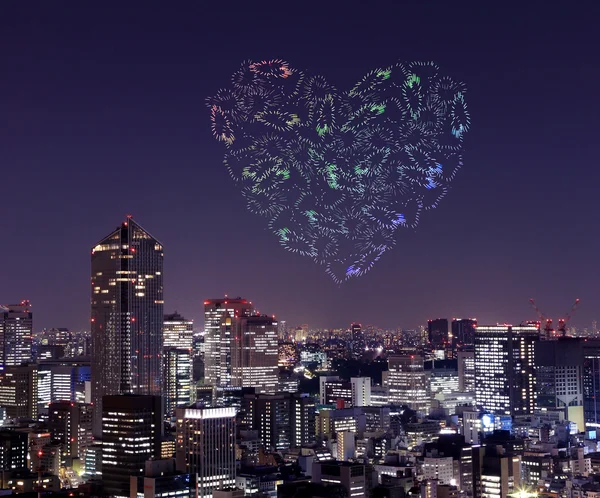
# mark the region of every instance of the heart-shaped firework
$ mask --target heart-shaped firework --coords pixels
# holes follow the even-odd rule
[[[438,67],[432,62],[397,63],[387,68],[372,70],[348,91],[340,91],[321,76],[311,76],[280,60],[246,62],[232,75],[232,85],[208,99],[214,137],[226,145],[225,165],[247,200],[248,209],[266,218],[268,228],[285,249],[313,259],[338,283],[363,274],[374,266],[383,253],[393,248],[402,229],[417,227],[421,211],[435,208],[448,191],[451,182],[462,163],[462,143],[470,123],[465,100],[466,86],[438,73]]]

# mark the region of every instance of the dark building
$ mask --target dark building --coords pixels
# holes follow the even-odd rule
[[[361,324],[357,323],[351,323],[351,350],[353,357],[361,357],[364,351],[365,347],[365,342],[364,333]]]
[[[468,496],[472,496],[473,482],[473,450],[471,445],[465,442],[464,436],[460,435],[441,434],[435,442],[425,444],[424,453],[427,457],[433,455],[440,457],[451,457],[453,461],[454,475],[456,486],[460,489],[466,490]]]
[[[538,396],[537,403],[540,408],[565,410],[567,419],[576,422],[580,426],[600,427],[600,406],[597,401],[600,396],[600,340],[580,338],[561,337],[556,340],[539,342],[536,349],[537,385]]]
[[[28,439],[28,434],[25,432],[9,430],[0,430],[0,468],[1,472],[27,469]]]
[[[192,353],[190,349],[183,349],[170,347],[166,347],[163,351],[164,368],[163,371],[165,377],[164,388],[165,413],[167,417],[174,418],[176,408],[186,406],[191,403],[192,375]]]
[[[519,455],[503,451],[504,449],[491,446],[479,446],[473,447],[473,494],[474,498],[503,498],[521,487],[521,458]]]
[[[448,344],[449,326],[448,319],[437,318],[439,319],[428,320],[428,337],[429,343],[432,348],[437,350],[446,349]]]
[[[317,483],[326,483],[341,484],[346,490],[348,497],[365,498],[369,495],[370,490],[367,486],[366,466],[363,464],[338,461],[316,462],[315,460],[312,467],[312,482]]]
[[[146,498],[196,498],[197,483],[196,476],[175,471],[175,459],[159,459],[145,462],[145,470],[143,476],[132,476],[130,479],[130,496],[136,496]]]
[[[295,393],[280,393],[275,395],[263,394],[245,394],[242,403],[242,408],[245,414],[244,421],[250,430],[258,431],[259,438],[264,446],[268,449],[285,449],[313,443],[315,439],[315,399],[305,394]]]
[[[92,444],[92,405],[83,403],[76,403],[68,401],[58,401],[60,402],[51,403],[48,410],[48,428],[52,436],[52,441],[61,445],[62,449],[64,455],[83,460],[85,456],[85,449]]]
[[[475,330],[477,325],[477,320],[469,318],[459,319],[454,318],[451,323],[452,343],[453,349],[459,349],[464,346],[473,345],[474,343]]]
[[[162,411],[162,400],[160,396],[131,395],[112,395],[103,397],[102,440],[102,452],[103,458],[102,475],[105,491],[111,495],[128,497],[130,492],[130,476],[143,476],[145,463],[149,458],[160,458],[163,422]]]
[[[94,432],[97,437],[101,431],[102,396],[122,394],[162,395],[163,301],[163,245],[129,217],[117,229],[97,243],[91,251],[91,287],[92,385],[92,401],[94,405]]]

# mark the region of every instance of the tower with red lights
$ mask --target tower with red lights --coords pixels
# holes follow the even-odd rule
[[[129,216],[118,228],[97,243],[92,249],[91,262],[91,324],[92,346],[92,401],[94,405],[94,435],[101,436],[102,396],[122,394],[162,395],[163,386],[162,365],[164,301],[163,292],[163,245]]]

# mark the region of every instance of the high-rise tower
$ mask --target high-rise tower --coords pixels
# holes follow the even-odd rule
[[[0,306],[0,367],[13,366],[17,366],[31,361],[32,357],[32,315],[30,301],[24,300],[19,304]]]
[[[163,245],[132,219],[128,217],[117,229],[97,243],[92,250],[91,263],[91,284],[92,288],[91,311],[92,355],[92,399],[94,406],[94,435],[101,436],[102,397],[108,395],[127,394],[162,395],[163,301]]]
[[[214,386],[231,386],[232,368],[232,343],[236,318],[251,316],[253,308],[251,303],[245,299],[226,297],[222,299],[209,299],[204,302],[205,312],[205,383]]]

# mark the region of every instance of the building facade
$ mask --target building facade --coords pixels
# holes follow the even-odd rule
[[[30,302],[25,300],[18,304],[13,304],[5,306],[0,306],[0,367],[17,366],[31,361],[32,357],[33,317]]]
[[[132,219],[128,217],[117,229],[97,243],[92,249],[91,262],[91,285],[92,289],[91,306],[92,364],[92,398],[95,412],[94,431],[96,436],[100,436],[101,428],[102,400],[104,396],[127,393],[149,395],[162,395],[163,306],[163,245]]]
[[[412,355],[392,355],[388,357],[388,369],[386,380],[389,393],[389,400],[390,404],[405,405],[418,412],[427,414],[430,407],[429,385],[427,374],[424,369],[424,356],[414,354]]]
[[[193,320],[187,319],[177,313],[164,315],[164,324],[163,343],[165,348],[169,347],[173,348],[186,349],[192,350],[193,346],[194,324]]]

